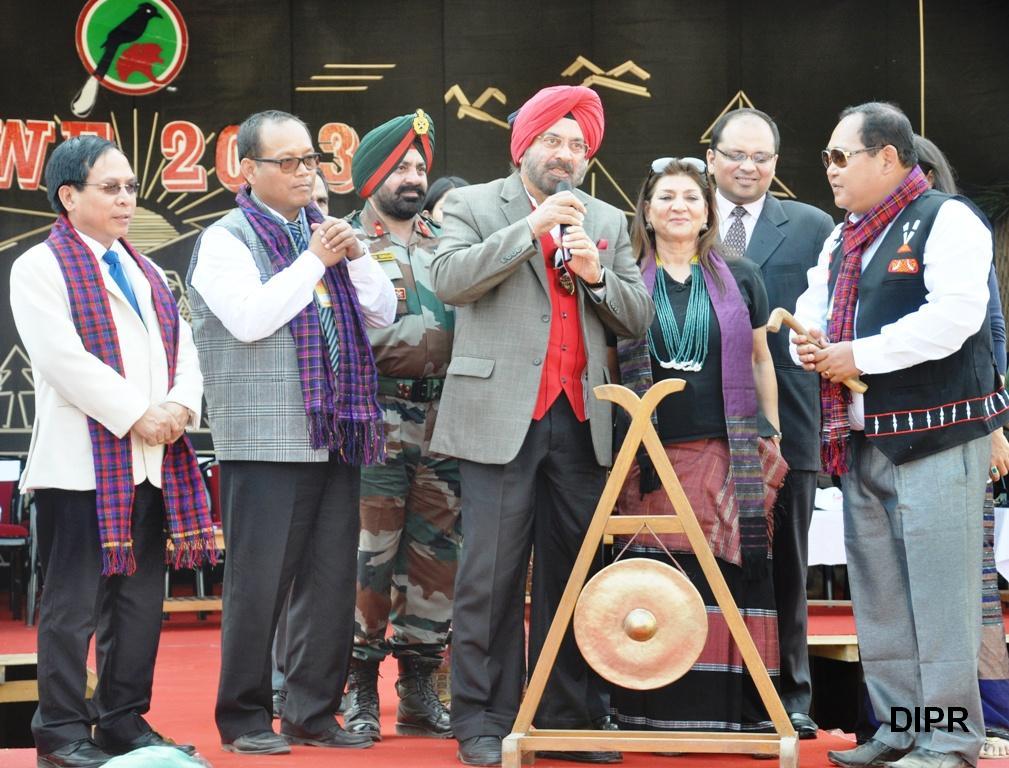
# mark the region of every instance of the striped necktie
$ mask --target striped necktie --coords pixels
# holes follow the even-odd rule
[[[746,248],[746,234],[742,219],[747,213],[746,208],[736,205],[729,215],[733,220],[727,231],[723,240],[723,245],[726,251],[730,254],[740,257],[744,255]]]
[[[330,358],[331,364],[334,374],[337,372],[339,360],[339,340],[330,296],[324,280],[320,280],[315,289],[315,298],[322,332],[325,339]],[[300,221],[288,222],[287,226],[294,242],[299,255],[308,249],[303,230]]]
[[[131,305],[140,317],[143,319],[143,315],[140,308],[135,293],[122,265],[118,255],[114,250],[109,250],[103,255],[103,260],[108,264],[110,275],[123,292]]]

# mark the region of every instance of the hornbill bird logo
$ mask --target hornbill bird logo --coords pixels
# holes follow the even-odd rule
[[[103,54],[94,71],[72,102],[71,110],[78,117],[86,117],[94,107],[100,82],[105,77],[113,63],[120,48],[139,39],[145,32],[152,18],[163,18],[161,13],[151,2],[141,2],[135,11],[109,31],[102,45]]]

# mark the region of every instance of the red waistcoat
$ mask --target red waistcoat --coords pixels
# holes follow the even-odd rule
[[[581,421],[586,420],[582,383],[582,376],[587,362],[583,337],[579,318],[577,293],[572,295],[559,285],[558,271],[554,266],[554,254],[558,246],[548,232],[540,240],[544,256],[552,310],[548,346],[533,419],[538,420],[544,416],[562,391],[565,393],[577,418]]]

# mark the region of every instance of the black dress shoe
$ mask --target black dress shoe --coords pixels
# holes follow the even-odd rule
[[[169,747],[177,749],[190,756],[196,754],[196,747],[188,744],[177,744],[172,739],[166,738],[152,729],[131,740],[120,740],[96,726],[94,734],[94,742],[102,750],[113,755],[121,755],[126,754],[134,750],[146,747]]]
[[[800,740],[817,739],[818,726],[807,714],[799,712],[789,713],[790,721]]]
[[[466,765],[475,766],[499,766],[501,762],[501,738],[497,736],[475,736],[459,741],[457,756],[460,762]]]
[[[852,749],[827,751],[827,758],[832,764],[846,768],[862,768],[866,766],[881,766],[888,762],[895,761],[911,751],[911,749],[900,749],[892,748],[875,739],[870,739],[863,744]]]
[[[374,740],[366,734],[347,731],[335,722],[324,731],[319,733],[310,733],[289,724],[283,724],[281,728],[281,734],[290,744],[296,744],[332,748],[339,748],[362,749],[374,746]]]
[[[291,752],[290,745],[286,739],[272,731],[263,730],[251,732],[240,736],[231,742],[222,744],[222,750],[229,752],[243,754],[287,754]]]
[[[612,731],[620,730],[619,724],[609,715],[604,715],[593,720],[592,723],[593,728],[597,730],[614,730]]]
[[[81,739],[70,743],[48,754],[37,756],[37,768],[99,768],[114,756],[98,748],[90,739]]]
[[[621,763],[623,758],[622,753],[615,751],[551,751],[537,750],[536,754],[539,758],[562,760],[581,763],[600,764],[608,764]]]

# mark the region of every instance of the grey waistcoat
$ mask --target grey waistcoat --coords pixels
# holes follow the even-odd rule
[[[233,336],[210,310],[191,282],[199,250],[198,241],[186,278],[191,309],[193,333],[203,374],[208,416],[217,459],[281,462],[320,462],[328,460],[328,450],[311,448],[295,345],[289,326],[285,325],[272,335],[252,343],[243,343]],[[212,225],[224,228],[249,247],[263,283],[275,274],[267,250],[240,209],[234,209]]]

